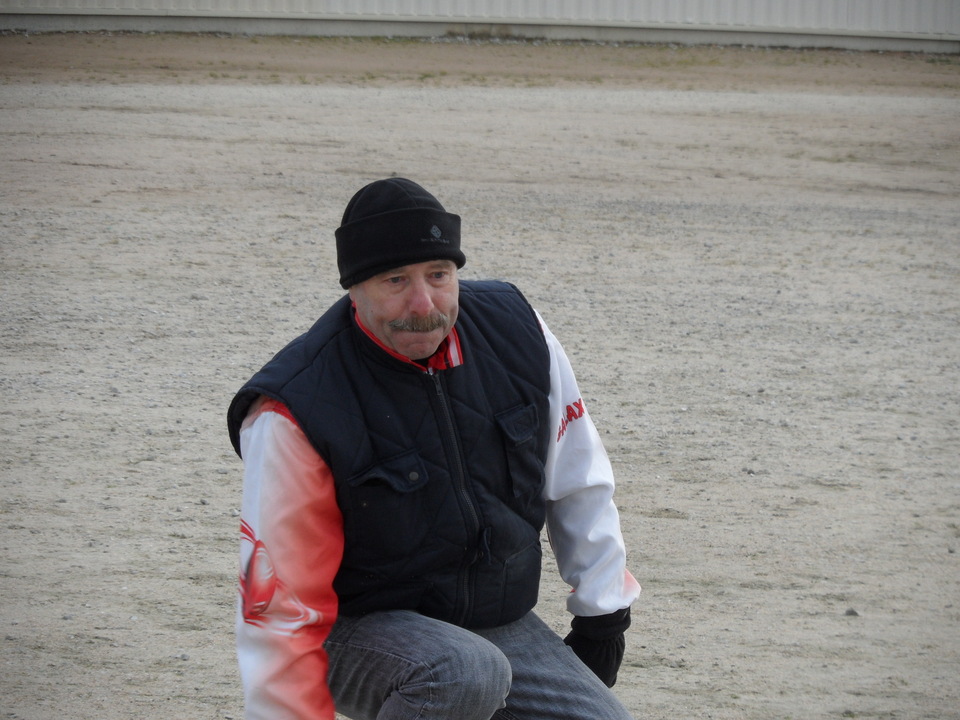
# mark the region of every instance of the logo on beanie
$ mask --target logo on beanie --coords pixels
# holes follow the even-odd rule
[[[450,244],[448,240],[442,237],[442,232],[437,225],[433,225],[430,230],[431,237],[425,238],[421,238],[421,242],[430,243]]]

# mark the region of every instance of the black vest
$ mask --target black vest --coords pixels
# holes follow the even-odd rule
[[[284,402],[332,472],[344,521],[345,554],[334,584],[344,616],[384,609],[409,609],[466,627],[496,626],[520,618],[536,604],[541,564],[540,534],[546,517],[542,495],[548,439],[549,352],[535,314],[518,290],[505,282],[461,282],[457,326],[464,364],[430,374],[385,353],[355,324],[348,295],[340,300],[305,333],[277,354],[235,397],[227,415],[231,439],[239,454],[239,428],[252,402],[261,394]]]

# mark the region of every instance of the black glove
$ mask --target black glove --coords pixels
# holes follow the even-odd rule
[[[610,614],[592,617],[575,617],[571,624],[572,630],[566,637],[564,641],[587,667],[591,669],[607,687],[613,687],[624,655],[625,643],[624,633],[630,626],[630,607]]]

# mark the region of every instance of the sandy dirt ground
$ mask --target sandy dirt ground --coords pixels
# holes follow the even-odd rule
[[[631,568],[643,585],[617,692],[638,719],[960,718],[960,61],[954,56],[494,42],[401,42],[151,35],[9,35],[0,36],[0,363],[1,717],[22,719],[240,719],[242,706],[232,642],[241,468],[225,436],[225,408],[238,385],[338,296],[332,235],[347,199],[365,182],[397,173],[418,180],[464,217],[465,277],[498,277],[518,282],[567,347],[614,464]],[[552,570],[544,580],[539,612],[560,632],[565,629],[564,587]]]

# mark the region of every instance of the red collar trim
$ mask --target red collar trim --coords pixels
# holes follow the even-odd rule
[[[355,304],[353,316],[358,326],[377,346],[393,358],[413,366],[423,371],[436,370],[444,370],[459,366],[463,364],[462,348],[456,327],[452,328],[447,337],[443,339],[435,352],[427,361],[426,365],[403,356],[385,345],[364,325],[355,311]]]

